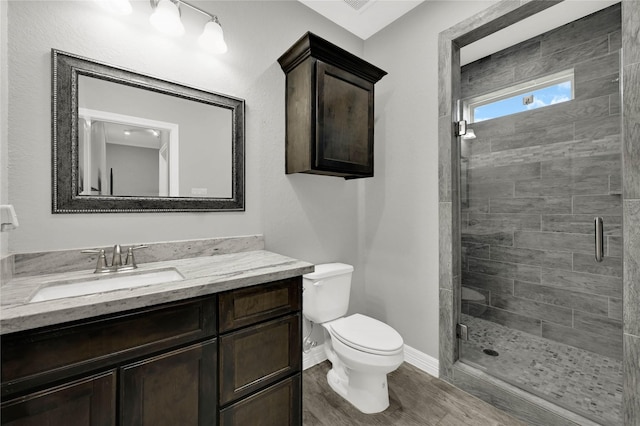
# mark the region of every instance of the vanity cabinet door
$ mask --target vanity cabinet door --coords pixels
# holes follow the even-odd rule
[[[301,367],[301,359],[300,314],[295,314],[286,317],[252,326],[224,335],[220,336],[220,362],[219,367],[220,389],[220,402],[221,406],[250,394],[300,371]]]
[[[301,384],[300,373],[294,376],[229,406],[220,412],[220,426],[298,426],[302,424],[301,415],[302,409],[301,404]]]
[[[112,316],[97,318],[2,336],[1,356],[2,398],[11,397],[15,394],[28,392],[32,388],[45,386],[49,383],[59,382],[71,377],[77,377],[94,371],[105,370],[114,366],[210,337],[216,335],[216,297],[201,299],[184,301],[127,312],[119,313]]]
[[[120,389],[121,417],[120,425],[125,426],[208,426],[215,425],[217,417],[216,383],[217,350],[216,339],[159,355],[121,368],[121,385]]]
[[[360,177],[368,177],[373,176],[374,108],[374,84],[342,69],[325,63],[318,60],[316,65],[317,91],[317,133],[316,162],[315,167],[319,170],[330,171]]]
[[[2,403],[1,410],[1,420],[3,426],[34,426],[38,425],[57,426],[112,426],[116,424],[116,372],[113,370],[106,373],[75,381],[66,384],[30,394]]]

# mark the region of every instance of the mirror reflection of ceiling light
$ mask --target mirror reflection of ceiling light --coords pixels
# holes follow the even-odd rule
[[[217,16],[209,13],[182,0],[149,0],[154,11],[149,19],[153,26],[160,32],[174,36],[178,36],[184,34],[185,30],[181,20],[181,6],[185,6],[190,9],[208,17],[208,22],[205,24],[204,29],[198,40],[199,45],[205,50],[210,53],[221,54],[227,52],[227,45],[224,39],[223,31]],[[129,1],[127,0],[113,0],[116,1]]]
[[[134,133],[142,134],[147,133],[153,136],[154,137],[159,137],[161,132],[155,129],[147,128],[133,128],[124,130],[123,133],[126,136],[130,136]]]

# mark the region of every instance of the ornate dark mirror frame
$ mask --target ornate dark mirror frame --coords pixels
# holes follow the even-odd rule
[[[144,212],[191,212],[244,211],[245,142],[244,127],[244,116],[245,100],[189,87],[176,83],[141,74],[54,49],[52,49],[52,213],[121,213]],[[206,198],[172,197],[78,195],[78,78],[82,75],[101,79],[228,109],[232,112],[232,190],[230,198]]]

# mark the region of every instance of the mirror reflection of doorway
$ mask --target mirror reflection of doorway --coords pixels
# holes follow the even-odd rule
[[[79,141],[79,195],[150,196],[179,196],[179,148],[179,126],[174,123],[162,122],[107,112],[80,108],[79,113],[80,124]]]

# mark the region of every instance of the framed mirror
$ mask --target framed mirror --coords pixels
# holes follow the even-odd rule
[[[174,212],[244,211],[244,100],[185,86],[53,49],[52,56],[52,213]]]

